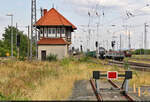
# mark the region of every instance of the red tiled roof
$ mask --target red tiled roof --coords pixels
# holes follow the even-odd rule
[[[42,38],[36,43],[39,45],[64,45],[68,44],[64,39],[60,38]]]
[[[43,16],[36,22],[35,26],[71,26],[73,30],[74,29],[78,29],[76,27],[63,16],[55,9],[53,8],[51,9]]]

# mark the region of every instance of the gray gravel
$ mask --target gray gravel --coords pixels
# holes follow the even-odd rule
[[[86,100],[93,101],[91,100],[96,101],[97,100],[91,86],[89,80],[79,80],[81,81],[76,81],[74,85],[73,92],[71,97],[69,97],[69,100]]]
[[[97,100],[93,91],[90,83],[89,80],[78,80],[80,81],[76,81],[74,85],[73,92],[72,90],[72,94],[69,98],[69,100],[76,101],[76,100],[83,101],[97,101]],[[132,88],[129,88],[129,95],[133,97],[135,99],[137,100],[135,101],[150,101],[150,96],[147,96],[141,95],[141,97],[138,97],[138,96],[137,92],[136,94],[134,93],[133,92]],[[125,100],[120,98],[123,96],[118,96],[118,95],[114,93],[114,95],[112,95],[109,91],[108,93],[104,92],[103,95],[106,101],[107,100],[119,100],[117,101],[121,100]],[[100,87],[103,88],[110,88],[113,87],[109,85],[107,81],[100,81]],[[150,87],[146,88],[148,87],[144,88],[140,88],[143,89],[142,92],[146,90],[149,90],[150,92]],[[117,84],[119,84],[118,82]]]

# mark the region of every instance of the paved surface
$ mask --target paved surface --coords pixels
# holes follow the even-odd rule
[[[76,81],[74,86],[72,96],[68,99],[71,100],[88,100],[93,101],[91,100],[96,101],[97,100],[95,95],[93,91],[90,83],[89,80],[79,80],[81,81]]]

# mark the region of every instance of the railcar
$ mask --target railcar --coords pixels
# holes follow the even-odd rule
[[[105,56],[106,58],[116,60],[122,61],[123,60],[125,56],[123,52],[117,51],[110,51],[106,53]]]
[[[129,51],[124,51],[125,58],[126,57],[131,57],[132,55],[133,54]]]

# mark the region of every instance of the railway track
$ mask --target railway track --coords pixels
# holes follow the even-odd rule
[[[102,86],[107,86],[107,89],[106,87],[104,88],[100,88],[99,93],[97,93],[95,84],[93,79],[90,79],[90,82],[94,92],[98,101],[136,101],[131,96],[125,93],[124,92],[119,86],[112,81],[110,80],[107,81],[107,83],[104,83],[108,85],[104,85]],[[111,87],[109,90],[108,87]]]
[[[130,67],[131,68],[142,71],[144,70],[145,71],[150,71],[150,64],[142,63],[132,62],[128,62],[128,64]],[[109,65],[116,65],[120,67],[124,67],[125,62],[115,61],[110,60],[108,61]]]
[[[145,61],[150,61],[150,59],[142,58],[132,58],[131,56],[131,59],[136,60],[142,61],[140,60]]]

